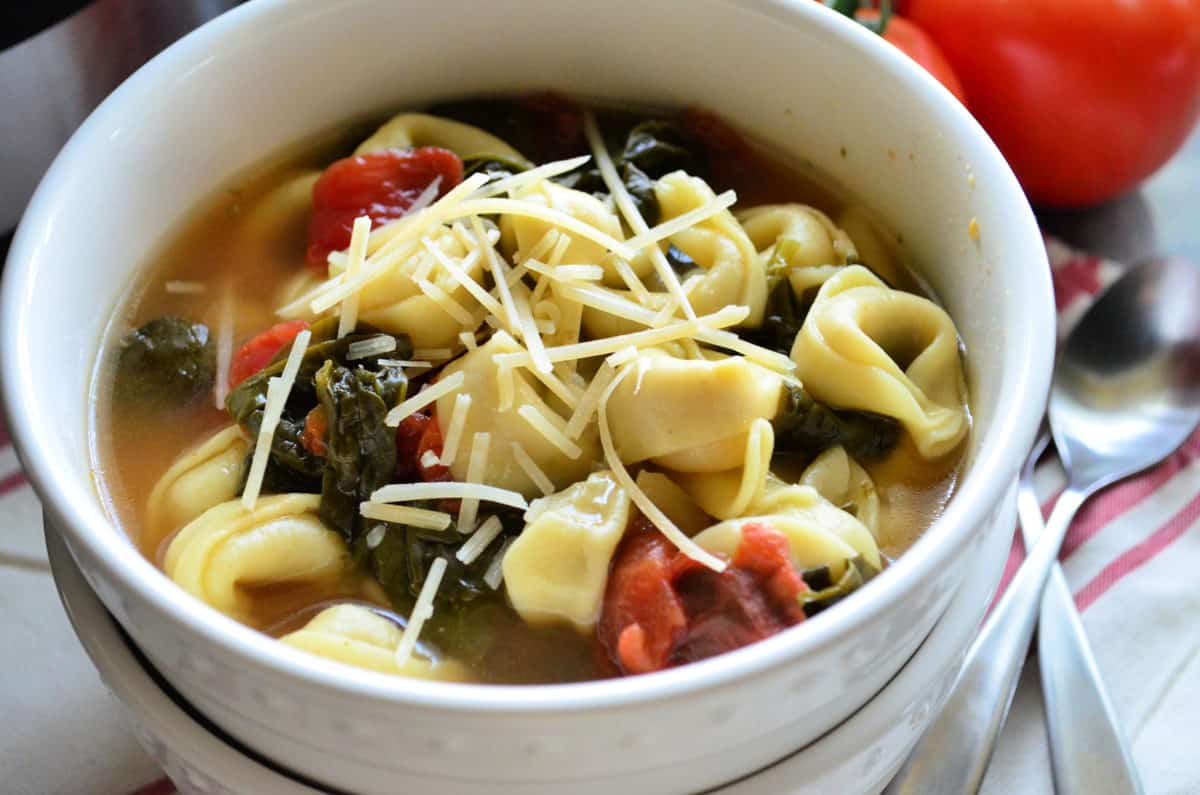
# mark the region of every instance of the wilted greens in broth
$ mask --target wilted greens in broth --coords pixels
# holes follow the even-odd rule
[[[929,527],[953,491],[969,420],[957,332],[947,314],[922,294],[897,249],[864,209],[747,143],[715,115],[694,109],[650,115],[587,108],[559,96],[535,95],[450,103],[393,117],[373,132],[349,127],[263,167],[202,206],[166,247],[115,323],[98,368],[93,426],[99,484],[117,522],[183,591],[297,649],[371,670],[431,679],[511,683],[573,681],[650,672],[706,658],[791,628],[853,593]]]

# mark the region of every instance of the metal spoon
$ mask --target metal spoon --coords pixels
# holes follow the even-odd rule
[[[1042,599],[1038,624],[1038,656],[1049,737],[1055,790],[1060,795],[1088,795],[1099,792],[1142,793],[1143,789],[1125,737],[1108,696],[1071,592],[1058,565],[1052,568]],[[1045,424],[1023,469],[1018,489],[1018,512],[1026,548],[1031,548],[1044,530],[1044,523],[1033,481],[1034,467],[1050,442],[1050,430]]]
[[[1042,533],[968,652],[963,668],[945,707],[884,793],[891,795],[960,795],[978,792],[1014,692],[1036,622],[1044,588],[1074,514],[1086,498],[1100,488],[1159,462],[1185,441],[1200,420],[1200,269],[1179,260],[1156,260],[1128,271],[1091,306],[1061,350],[1049,404],[1050,427],[1069,480]],[[1091,792],[1119,792],[1106,785]]]

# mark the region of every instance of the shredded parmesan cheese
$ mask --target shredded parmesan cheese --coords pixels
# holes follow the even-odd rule
[[[601,281],[604,276],[604,268],[598,265],[578,264],[572,265],[560,265],[555,268],[555,273],[567,280],[590,281]]]
[[[446,395],[461,387],[465,380],[464,374],[460,371],[435,382],[412,397],[405,400],[390,411],[385,418],[385,422],[388,426],[395,427],[406,417]]]
[[[526,404],[518,408],[518,414],[537,432],[569,458],[576,459],[582,454],[582,449],[566,435],[564,431],[554,425],[545,414],[532,405]]]
[[[360,504],[360,513],[364,518],[433,530],[445,530],[451,524],[451,515],[445,512],[379,502],[365,501]]]
[[[415,278],[414,280],[422,293],[458,322],[464,325],[470,325],[473,320],[471,313],[451,297],[440,287],[424,278]]]
[[[615,374],[614,368],[606,361],[596,373],[591,383],[579,401],[565,429],[566,435],[572,439],[578,439],[596,411],[602,393]]]
[[[482,484],[486,471],[490,450],[491,434],[486,432],[476,432],[473,437],[467,471],[467,483]],[[474,531],[479,504],[479,497],[466,497],[462,499],[458,519],[457,528],[460,533],[470,533]]]
[[[721,333],[713,329],[737,325],[749,315],[748,307],[731,305],[693,321],[682,321],[658,328],[566,345],[546,348],[545,355],[552,363],[612,354],[629,347],[639,348],[660,345],[677,339]],[[513,366],[527,366],[531,361],[530,355],[523,352],[495,354],[496,362]],[[752,346],[759,350],[791,362],[779,354]],[[736,339],[736,335],[728,334]]]
[[[214,405],[219,410],[224,410],[229,388],[229,377],[232,361],[234,334],[233,301],[228,285],[222,295],[219,312],[216,346],[216,377],[214,383]]]
[[[627,364],[613,379],[602,396],[598,408],[600,437],[606,460],[615,479],[628,493],[641,512],[685,555],[717,572],[725,571],[727,563],[701,547],[679,529],[632,479],[616,451],[607,417],[607,404],[616,388],[630,373],[632,366]]]
[[[380,334],[369,338],[352,342],[347,347],[346,359],[351,361],[362,359],[393,351],[396,347],[396,341],[394,337],[384,334]],[[380,364],[385,363],[381,359]]]
[[[615,269],[622,280],[631,291],[639,303],[646,304],[650,302],[650,293],[627,261],[618,257],[612,257],[611,261]]]
[[[515,381],[516,377],[515,367],[501,363],[498,367],[497,376],[498,408],[502,411],[507,411],[511,409],[515,396]]]
[[[432,450],[430,449],[423,452],[419,459],[419,463],[426,468],[432,468],[442,464],[441,460],[437,454]]]
[[[484,249],[496,288],[503,311],[502,313],[492,312],[499,317],[503,317],[506,321],[509,332],[515,334],[519,322],[516,313],[505,268],[493,246],[489,243]],[[481,241],[486,239],[482,223],[478,217],[471,218],[472,230],[477,238]]]
[[[476,197],[491,197],[507,192],[511,193],[522,187],[571,171],[586,163],[591,159],[589,155],[583,155],[578,157],[547,163],[529,170],[505,177],[488,185],[476,193]]]
[[[494,590],[498,589],[503,581],[503,571],[502,567],[504,558],[509,548],[515,539],[511,537],[505,540],[490,562],[483,578],[486,584]]]
[[[515,508],[524,509],[529,506],[522,495],[517,492],[486,485],[461,482],[430,482],[424,483],[390,484],[377,489],[371,496],[372,502],[405,502],[429,500],[474,498],[484,501],[507,505]]]
[[[459,339],[467,351],[474,351],[477,347],[477,343],[475,334],[469,331],[464,331],[459,334]]]
[[[456,459],[457,451],[472,401],[472,397],[464,392],[456,395],[450,418],[446,428],[440,460],[443,465],[449,467]]]
[[[737,200],[736,192],[727,190],[703,205],[660,224],[627,240],[627,244],[634,248],[641,249],[655,244],[704,221],[732,206]]]
[[[365,215],[356,218],[353,223],[351,239],[349,245],[345,269],[346,279],[352,279],[356,277],[364,262],[372,220]],[[359,293],[355,292],[342,302],[339,318],[337,337],[341,339],[351,332],[357,324],[359,305]]]
[[[414,369],[430,369],[433,363],[429,361],[407,360],[381,358],[377,360],[380,365],[399,367]]]
[[[562,211],[528,201],[500,198],[469,199],[446,211],[442,220],[450,220],[476,215],[494,215],[498,214],[533,218],[561,228],[570,233],[593,242],[621,256],[631,259],[635,252],[624,243]]]
[[[396,665],[401,668],[406,666],[416,645],[419,634],[426,620],[432,616],[434,600],[447,566],[447,561],[439,556],[432,563],[397,647],[395,654]]]
[[[456,553],[456,558],[461,562],[467,565],[472,564],[478,558],[503,530],[503,526],[499,517],[493,515],[483,522],[467,541],[460,546]]]
[[[387,530],[386,526],[378,525],[367,533],[365,540],[368,549],[374,550],[381,544],[385,536]]]
[[[194,295],[206,293],[207,287],[203,283],[190,281],[180,281],[175,280],[166,282],[165,286],[165,290],[168,294],[185,295]]]
[[[291,349],[280,376],[269,379],[263,416],[241,502],[247,510],[253,510],[260,492],[268,461],[273,437],[311,337],[311,330],[305,329],[300,332],[293,341]]]
[[[634,204],[632,199],[619,176],[602,139],[593,114],[589,111],[584,113],[584,131],[603,180],[630,228],[640,236],[648,232],[648,226]],[[657,245],[650,248],[650,259],[667,291],[676,298],[688,319],[695,319],[696,315],[681,286],[677,275],[661,250]],[[609,249],[629,260],[634,255]],[[641,247],[630,247],[634,251]]]
[[[517,291],[513,296],[523,340],[534,368],[543,373],[548,373],[552,371],[552,364],[546,356],[544,343],[534,321],[530,305],[527,297],[523,291]]]
[[[511,441],[514,458],[518,465],[545,496],[555,492],[554,484],[518,441]]]

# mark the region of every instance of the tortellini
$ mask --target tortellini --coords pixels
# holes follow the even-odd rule
[[[758,206],[739,213],[738,217],[745,232],[759,253],[764,268],[771,263],[772,258],[780,257],[788,268],[788,278],[794,292],[799,296],[811,288],[817,287],[844,267],[858,258],[858,252],[852,239],[822,212],[802,204],[783,204]]]
[[[708,514],[670,477],[663,473],[644,469],[637,475],[636,484],[657,507],[678,527],[687,535],[693,535],[712,524],[712,517]]]
[[[715,472],[678,473],[675,478],[686,493],[707,513],[720,519],[729,519],[744,515],[752,502],[761,495],[769,473],[774,447],[774,435],[772,425],[767,419],[759,418],[754,420],[747,435],[742,466],[730,470]]]
[[[965,386],[955,326],[946,312],[928,299],[889,288],[865,267],[852,265],[831,278],[821,288],[790,352],[799,377],[812,396],[837,408],[860,409],[896,418],[906,428],[921,456],[931,460],[951,452],[967,434],[969,426]]]
[[[611,208],[593,195],[565,187],[549,181],[542,181],[538,187],[521,195],[523,201],[558,210],[618,240],[624,237],[619,220]],[[547,234],[557,228],[543,220],[524,216],[504,215],[501,221],[502,241],[505,252],[520,254],[519,261],[528,256]],[[606,250],[599,244],[581,237],[568,235],[569,241],[556,264],[600,264],[605,261]],[[540,256],[544,262],[549,256],[551,250]],[[550,239],[557,242],[556,236]]]
[[[526,526],[503,558],[503,572],[509,599],[522,618],[532,621],[567,620],[584,631],[593,627],[599,615],[611,559],[630,518],[630,498],[608,471],[598,472],[560,492],[534,501],[526,514]]]
[[[731,305],[746,306],[750,313],[742,325],[752,328],[761,325],[766,301],[766,275],[753,244],[729,210],[722,210],[704,221],[671,236],[662,246],[672,245],[696,263],[699,272],[682,278],[685,294],[697,314],[709,314]],[[677,171],[665,175],[655,182],[655,193],[660,209],[660,224],[703,206],[716,198],[714,192],[702,179]],[[637,326],[626,320],[588,307],[584,310],[583,321],[585,330],[593,337],[610,336],[638,330]],[[662,308],[671,297],[664,291],[650,293],[649,305]],[[633,264],[635,271],[644,276],[650,273],[650,262],[639,256]],[[627,296],[629,291],[615,291]]]
[[[744,464],[748,436],[755,419],[775,417],[783,390],[780,376],[740,356],[715,359],[679,359],[655,348],[639,351],[636,362],[638,377],[626,377],[613,392],[607,407],[615,445],[622,462],[635,463],[650,459],[669,469],[684,472],[722,472]]]
[[[395,623],[367,607],[347,603],[326,608],[303,627],[280,638],[282,643],[337,662],[379,672],[416,678],[447,681],[468,681],[469,674],[465,667],[453,660],[429,658],[418,648],[403,666],[398,666],[395,652],[403,633]]]
[[[880,500],[872,478],[841,446],[835,446],[824,451],[806,468],[799,484],[812,487],[833,504],[851,512],[878,539],[879,533]]]
[[[582,480],[591,469],[591,462],[601,458],[597,426],[592,422],[575,441],[582,453],[572,459],[530,424],[518,411],[524,406],[530,406],[552,421],[565,427],[565,422],[543,398],[543,387],[531,384],[532,377],[517,368],[504,374],[493,359],[494,354],[520,352],[520,346],[506,332],[497,332],[487,343],[457,359],[445,368],[442,378],[461,372],[464,376],[464,385],[437,400],[437,416],[444,432],[452,417],[457,394],[465,394],[472,397],[458,447],[449,469],[456,480],[466,481],[471,443],[476,432],[490,433],[490,451],[483,480],[486,484],[521,492],[528,498],[542,493],[513,455],[513,443],[518,443],[558,488]],[[507,380],[512,389],[511,405],[501,408],[502,380]]]
[[[475,327],[482,318],[477,302],[446,268],[427,265],[429,252],[419,250],[408,259],[373,278],[359,291],[359,321],[391,334],[407,334],[416,348],[442,348],[456,346],[460,332]],[[449,227],[437,226],[426,236],[434,247],[457,265],[464,274],[475,280],[482,279],[484,260],[478,253],[472,256],[459,238]],[[458,317],[420,288],[417,278],[425,280],[435,294],[443,294],[459,308],[452,312],[465,314]],[[330,279],[339,276],[345,267],[340,261],[330,261]]]
[[[881,557],[871,533],[854,517],[831,504],[811,487],[785,484],[773,478],[764,493],[749,509],[750,515],[721,522],[696,535],[693,540],[706,550],[732,558],[741,540],[743,530],[747,524],[762,524],[777,530],[787,538],[793,565],[800,571],[820,566],[828,566],[835,579],[841,576],[848,561],[858,557],[878,571],[881,566]]]
[[[160,478],[152,490],[148,500],[145,525],[150,537],[142,539],[143,546],[152,549],[171,533],[185,525],[210,508],[233,498],[238,492],[245,475],[249,445],[238,425],[228,427],[212,436],[198,447],[181,455]]]
[[[314,595],[334,596],[343,588],[349,565],[348,554],[340,534],[326,527],[318,517],[320,495],[282,494],[260,498],[252,511],[245,508],[239,499],[214,506],[186,525],[169,544],[163,567],[166,574],[187,592],[229,616],[245,623],[255,624],[256,602],[253,591],[273,586],[303,584]]]
[[[452,151],[464,160],[505,160],[524,168],[533,166],[522,155],[503,140],[471,125],[440,117],[417,113],[402,113],[389,120],[355,150],[355,154],[363,154],[386,149],[404,149],[415,147],[437,146]]]
[[[277,256],[280,251],[290,252],[299,264],[305,257],[304,242],[312,199],[313,189],[322,172],[315,170],[304,170],[263,196],[243,218],[239,226],[237,241],[233,248],[244,263],[251,264]]]

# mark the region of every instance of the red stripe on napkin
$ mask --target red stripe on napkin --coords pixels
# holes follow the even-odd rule
[[[175,786],[169,778],[163,777],[132,792],[128,795],[176,795],[177,791]]]
[[[1054,287],[1056,306],[1060,312],[1072,304],[1079,297],[1089,298],[1099,292],[1103,286],[1100,276],[1101,258],[1089,256],[1079,256],[1053,268],[1052,275]]]
[[[1197,495],[1167,522],[1148,538],[1119,556],[1078,592],[1075,597],[1078,609],[1083,612],[1124,577],[1151,560],[1188,530],[1200,517],[1200,495]]]
[[[23,471],[19,470],[0,479],[0,496],[3,496],[23,486],[27,481]]]
[[[1198,429],[1178,450],[1154,468],[1125,480],[1103,491],[1085,503],[1077,515],[1064,541],[1060,557],[1064,560],[1083,544],[1113,520],[1151,495],[1187,466],[1200,456],[1200,429]]]

